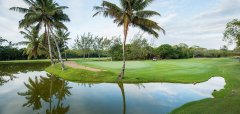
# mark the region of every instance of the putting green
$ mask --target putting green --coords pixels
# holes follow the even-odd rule
[[[118,61],[117,62],[113,61],[105,62],[98,62],[94,61],[96,62],[85,62],[82,64],[90,66],[105,68],[108,69],[120,69],[122,66],[122,62]],[[126,69],[135,69],[146,68],[151,66],[152,65],[147,62],[137,61],[127,61],[126,64]]]

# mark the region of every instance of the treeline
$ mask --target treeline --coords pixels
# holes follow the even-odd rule
[[[234,50],[228,50],[226,46],[224,46],[220,49],[218,50],[202,48],[203,47],[195,46],[189,47],[187,44],[181,43],[178,45],[170,46],[172,45],[166,44],[161,45],[158,47],[154,47],[150,44],[149,44],[147,39],[142,36],[144,35],[139,33],[133,36],[135,37],[130,41],[130,43],[126,45],[126,54],[127,60],[144,60],[156,58],[161,59],[175,59],[194,58],[207,57],[214,58],[219,57],[236,56],[240,55],[236,49]],[[122,60],[122,46],[121,37],[113,37],[110,39],[102,37],[96,36],[90,33],[88,33],[76,38],[75,41],[74,48],[71,50],[66,50],[68,57],[76,58],[79,57],[85,58],[94,57],[111,57],[113,61],[114,60]]]
[[[232,56],[240,56],[239,49],[230,50],[225,46],[218,50],[211,50],[197,46],[190,47],[186,44],[182,43],[175,45],[164,44],[154,48],[142,34],[139,33],[133,36],[135,37],[130,41],[130,43],[126,45],[126,54],[127,60],[147,60],[155,58],[160,59],[173,59],[196,58],[207,57],[212,58]],[[109,57],[113,60],[122,60],[122,44],[120,35],[117,37],[115,36],[111,38],[96,36],[90,33],[79,36],[74,40],[75,42],[73,48],[69,49],[66,44],[67,44],[66,39],[68,39],[69,33],[63,37],[66,40],[59,40],[59,45],[61,53],[64,58],[94,58]],[[28,59],[30,54],[26,53],[33,48],[25,48],[19,49],[14,47],[16,46],[10,42],[6,40],[1,38],[0,49],[0,60],[15,60]],[[43,55],[38,54],[38,56],[33,56],[32,60],[33,59],[44,59],[48,58],[47,54]],[[8,42],[9,44],[5,46],[1,46],[2,42]],[[57,53],[53,50],[54,58],[57,58]],[[65,35],[59,35],[60,37]],[[63,33],[58,33],[61,34]]]
[[[26,53],[25,55],[24,53],[24,49],[20,49],[14,48],[12,42],[8,41],[9,40],[3,39],[1,36],[0,38],[0,60],[13,60],[17,59],[19,60],[26,59],[27,57]],[[8,45],[3,46],[3,43],[5,43]]]

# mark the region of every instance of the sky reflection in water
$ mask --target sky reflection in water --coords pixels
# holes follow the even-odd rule
[[[23,73],[14,74],[15,78],[5,82],[1,82],[0,87],[0,114],[16,114],[39,113],[59,114],[63,113],[73,114],[77,113],[90,114],[124,114],[122,113],[131,114],[162,114],[171,112],[174,109],[188,102],[195,101],[201,99],[214,97],[211,95],[214,90],[224,89],[225,81],[222,77],[214,77],[206,82],[195,84],[158,83],[129,84],[122,84],[102,83],[98,84],[78,83],[69,82],[50,75],[43,71],[28,71]],[[2,75],[2,80],[8,80],[8,77]]]

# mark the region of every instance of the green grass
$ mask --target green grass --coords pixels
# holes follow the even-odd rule
[[[166,60],[154,62],[155,61],[131,61],[127,62],[126,74],[122,82],[128,83],[157,82],[189,83],[198,82],[202,82],[207,80],[213,76],[221,76],[225,78],[227,84],[223,90],[214,92],[213,95],[216,98],[210,98],[188,103],[178,108],[171,113],[176,114],[240,114],[240,63],[236,60],[229,58],[222,58],[214,59],[205,58],[201,59],[195,59],[173,60]],[[109,62],[101,61],[86,61],[82,60],[75,60],[77,63],[91,67],[103,69],[108,70],[104,72],[98,73],[83,70],[70,68],[68,67],[66,71],[61,71],[60,65],[53,66],[46,69],[49,72],[59,76],[65,79],[73,81],[88,82],[115,82],[121,67],[122,62],[115,62],[107,61]]]

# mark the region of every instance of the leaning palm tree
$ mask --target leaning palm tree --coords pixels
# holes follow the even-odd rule
[[[51,45],[50,41],[50,37],[51,33],[53,36],[53,32],[52,32],[54,28],[60,28],[67,29],[67,27],[62,23],[65,22],[70,21],[70,20],[66,14],[64,13],[63,12],[64,9],[69,8],[65,6],[60,6],[55,2],[52,0],[22,0],[30,7],[26,8],[18,7],[14,7],[10,8],[10,10],[17,11],[21,13],[25,14],[23,19],[19,21],[19,28],[28,27],[32,25],[36,25],[36,27],[39,31],[42,27],[43,26],[44,27],[45,37],[48,41],[49,55],[50,55],[51,63],[54,64],[52,56]],[[58,45],[58,43],[55,37],[51,37],[54,41],[56,45],[58,53],[58,55],[62,65],[62,69],[64,70],[64,65],[60,52]]]
[[[23,37],[28,41],[22,41],[17,43],[17,45],[27,45],[26,51],[24,52],[28,55],[28,59],[31,59],[32,57],[36,58],[38,56],[42,55],[44,53],[44,49],[42,44],[42,40],[40,36],[37,34],[39,33],[37,29],[36,28],[31,26],[30,29],[32,30],[30,30],[26,28],[25,27],[25,31],[20,31],[21,34],[25,36]]]
[[[67,61],[67,57],[66,50],[68,48],[67,44],[67,40],[71,39],[70,37],[69,39],[70,32],[66,31],[62,29],[57,29],[55,32],[55,37],[58,38],[59,41],[62,47],[60,48],[63,48],[65,56],[65,60]]]
[[[148,18],[156,15],[159,16],[161,15],[157,12],[149,10],[144,10],[148,5],[154,1],[155,0],[119,0],[121,4],[121,7],[120,7],[113,3],[107,1],[103,1],[101,5],[102,6],[95,6],[94,9],[96,12],[93,16],[93,17],[99,14],[103,14],[104,17],[110,17],[114,19],[114,23],[117,23],[119,27],[120,26],[123,26],[124,37],[123,42],[122,49],[123,47],[123,64],[121,72],[119,75],[118,79],[120,80],[123,78],[125,69],[125,59],[126,61],[125,54],[125,47],[128,31],[128,30],[130,26],[134,27],[138,27],[142,30],[148,33],[153,35],[157,38],[159,36],[156,30],[160,30],[164,32],[162,33],[165,33],[164,29],[159,26],[158,23],[153,21]]]

